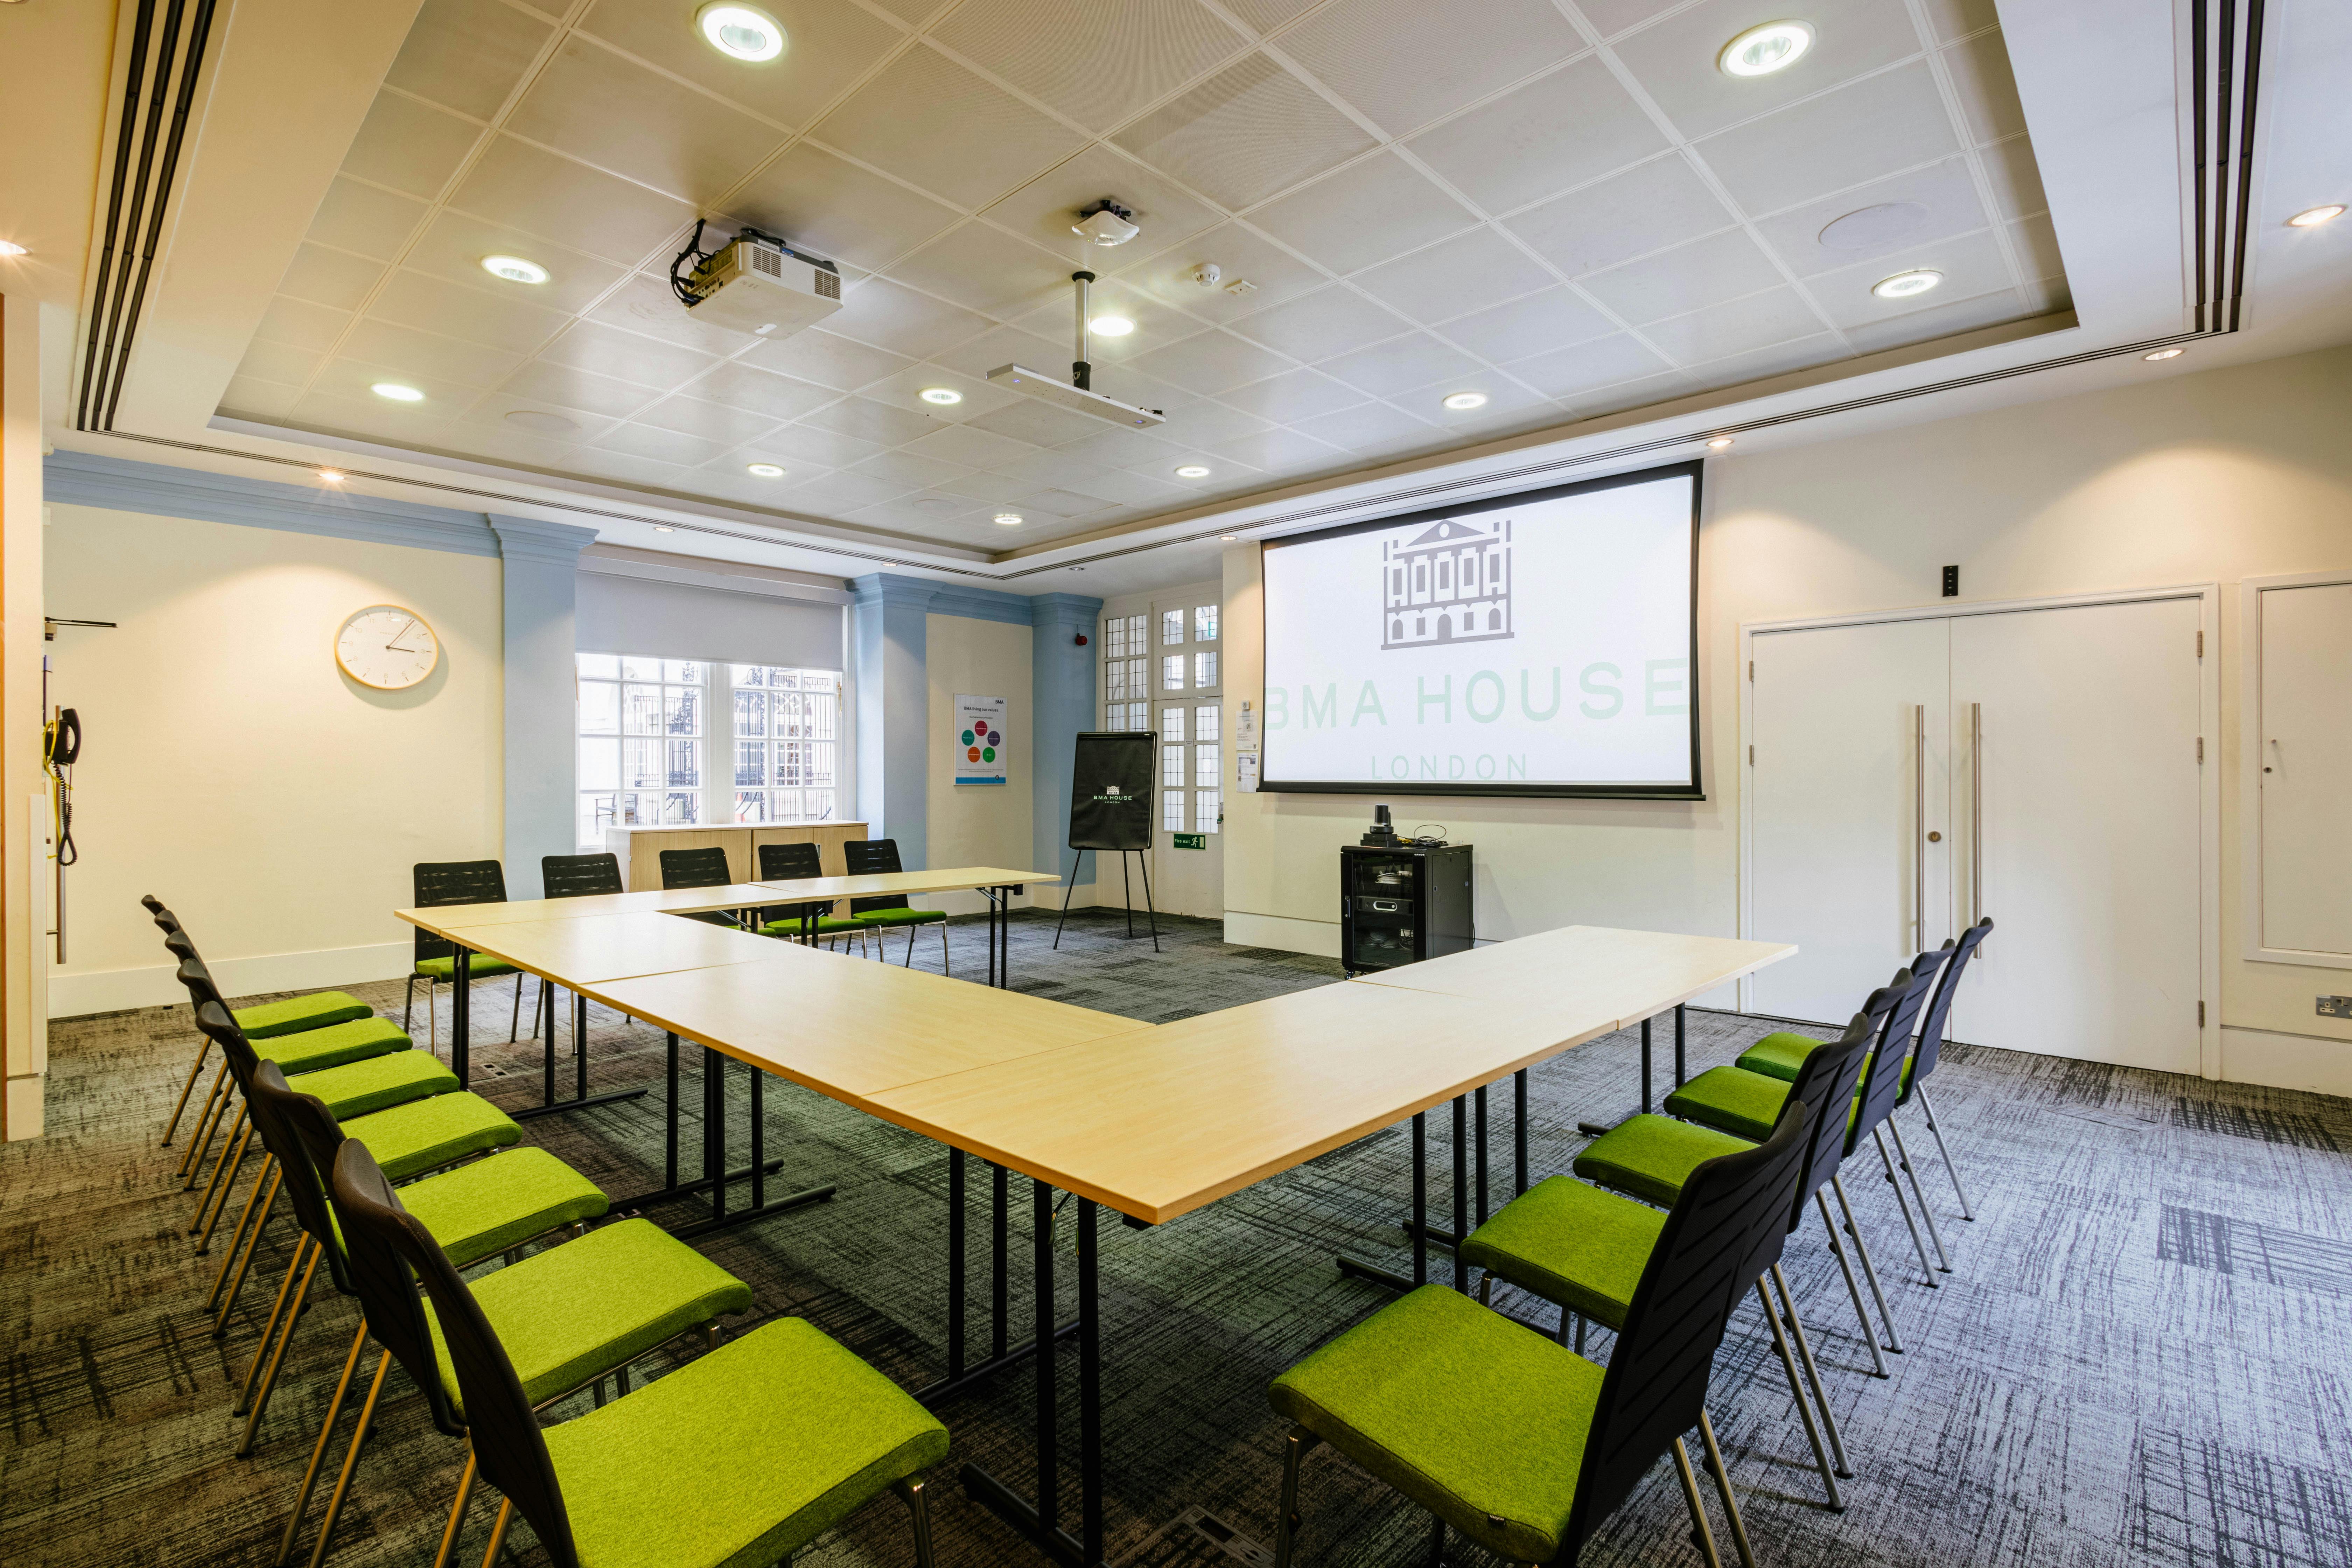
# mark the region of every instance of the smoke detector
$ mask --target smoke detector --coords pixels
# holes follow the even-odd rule
[[[1111,198],[1107,197],[1081,210],[1077,222],[1072,226],[1072,231],[1097,247],[1114,247],[1129,242],[1139,233],[1139,226],[1132,222],[1133,211]]]
[[[1223,279],[1222,268],[1217,263],[1210,262],[1198,265],[1192,273],[1192,280],[1201,287],[1209,288],[1216,286]]]

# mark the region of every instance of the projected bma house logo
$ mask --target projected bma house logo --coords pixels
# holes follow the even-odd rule
[[[1512,637],[1510,572],[1510,522],[1507,517],[1487,527],[1448,519],[1416,533],[1406,530],[1383,541],[1384,649]]]

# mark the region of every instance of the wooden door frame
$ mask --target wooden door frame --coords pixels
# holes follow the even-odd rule
[[[2272,590],[2352,584],[2352,568],[2326,572],[2250,576],[2241,580],[2238,626],[2241,653],[2238,667],[2240,699],[2237,755],[2240,810],[2241,955],[2247,961],[2352,971],[2352,955],[2266,947],[2262,932],[2263,846],[2261,765],[2262,743],[2262,594]]]
[[[1753,763],[1748,760],[1754,742],[1754,638],[1759,635],[1858,626],[2179,599],[2197,599],[2204,653],[2199,661],[2199,732],[2206,741],[2205,763],[2200,773],[2200,889],[2198,918],[2200,994],[2206,1005],[2200,1037],[2200,1076],[2212,1080],[2221,1077],[2221,584],[2203,583],[1994,601],[1943,602],[1849,614],[1740,622],[1738,645],[1739,808],[1738,935],[1754,939],[1752,902],[1754,885]],[[1743,1012],[1752,1008],[1752,978],[1738,981],[1738,1005]],[[2349,572],[2315,576],[2312,582],[2352,581]],[[2247,579],[2247,583],[2285,586],[2287,579]],[[1958,884],[1948,878],[1948,897]]]

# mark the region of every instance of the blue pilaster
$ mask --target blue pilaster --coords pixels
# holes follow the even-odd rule
[[[939,584],[890,574],[873,574],[849,580],[853,594],[851,646],[856,691],[858,814],[866,823],[870,837],[896,839],[902,863],[910,869],[926,868],[929,739],[926,623]]]
[[[1102,604],[1101,599],[1061,593],[1034,595],[1029,602],[1033,637],[1033,844],[1036,868],[1056,868],[1066,879],[1072,876],[1078,855],[1066,847],[1076,734],[1096,725],[1096,679],[1099,650],[1092,645]],[[1076,638],[1084,635],[1089,646],[1078,646]]]
[[[503,633],[503,860],[509,897],[521,900],[541,897],[541,857],[575,852],[575,582],[579,552],[598,537],[594,530],[552,522],[490,515],[487,521],[498,542],[502,569]]]

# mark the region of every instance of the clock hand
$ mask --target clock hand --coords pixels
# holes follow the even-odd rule
[[[413,616],[385,647],[388,650],[406,652],[423,651],[419,649],[411,648],[401,646],[399,639],[406,635],[407,631],[416,626],[417,622]]]

